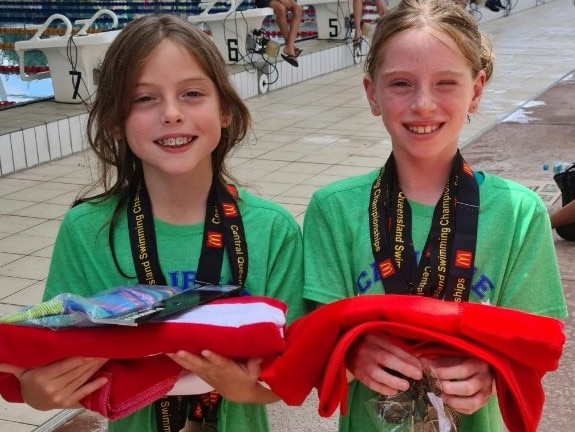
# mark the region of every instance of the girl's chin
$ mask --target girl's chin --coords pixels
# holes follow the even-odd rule
[[[173,177],[178,178],[176,177],[188,176],[192,174],[198,170],[198,164],[167,164],[163,165],[148,165],[147,170],[152,171],[162,176]]]

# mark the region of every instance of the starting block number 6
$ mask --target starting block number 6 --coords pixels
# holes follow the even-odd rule
[[[227,39],[228,56],[228,60],[231,62],[238,62],[240,59],[240,55],[238,45],[238,40],[236,39]]]

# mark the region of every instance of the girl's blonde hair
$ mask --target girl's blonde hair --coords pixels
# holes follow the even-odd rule
[[[486,82],[490,79],[493,71],[494,55],[491,42],[487,36],[480,31],[477,23],[471,14],[452,0],[402,0],[398,5],[383,16],[377,19],[371,45],[364,64],[364,73],[374,81],[384,54],[387,42],[395,36],[407,30],[419,30],[427,27],[448,35],[456,44],[471,67],[474,78],[480,70],[486,71]]]

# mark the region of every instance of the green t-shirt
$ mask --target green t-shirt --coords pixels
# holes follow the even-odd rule
[[[114,246],[118,263],[124,275],[118,271],[109,246],[109,220],[118,201],[113,198],[98,204],[84,203],[69,210],[62,221],[55,244],[44,296],[44,301],[64,291],[87,296],[121,285],[136,285],[137,281],[131,251],[126,217],[121,217],[114,232]],[[275,204],[240,190],[238,204],[242,216],[249,253],[249,264],[246,287],[251,294],[272,297],[282,301],[288,306],[288,322],[306,313],[308,304],[302,297],[301,292],[303,284],[303,258],[301,232],[299,225],[287,210]],[[194,283],[203,235],[203,223],[189,226],[175,226],[155,219],[155,226],[160,264],[169,285],[185,288]],[[265,432],[269,430],[265,406],[261,405],[232,403],[223,400],[218,413],[218,432]],[[109,432],[157,432],[153,405],[123,419],[109,423]],[[234,283],[226,256],[223,258],[221,283]]]
[[[547,211],[540,198],[532,191],[516,183],[483,173],[475,173],[480,185],[480,209],[474,274],[470,296],[470,301],[507,307],[558,318],[566,317],[567,313]],[[371,187],[380,170],[376,170],[368,174],[338,181],[315,192],[307,209],[304,224],[304,255],[305,269],[304,298],[323,304],[358,295],[385,293],[372,253],[369,228],[369,208]],[[354,381],[350,384],[348,400],[349,412],[340,421],[340,432],[364,432],[377,431],[368,411],[369,401],[377,395],[359,382]],[[504,430],[496,398],[492,397],[487,405],[471,416],[463,416],[460,432],[500,432]],[[412,213],[412,235],[417,256],[425,244],[431,224],[433,207],[410,202]]]

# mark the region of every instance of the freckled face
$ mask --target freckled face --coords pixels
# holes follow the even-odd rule
[[[467,114],[476,111],[485,83],[485,73],[481,70],[477,76],[473,78],[471,68],[451,38],[444,34],[435,30],[427,28],[420,30],[409,30],[399,34],[387,42],[383,48],[384,52],[374,81],[364,77],[364,84],[372,115],[381,116],[387,130],[391,135],[394,154],[397,158],[407,157],[421,159],[452,158],[457,148],[460,132],[467,118]]]
[[[196,59],[184,47],[166,39],[153,50],[142,66],[131,99],[131,109],[125,125],[126,139],[131,149],[142,161],[147,180],[152,179],[156,176],[211,175],[211,154],[217,146],[221,136],[221,129],[229,125],[230,117],[221,107],[219,94],[215,85],[202,69]]]

